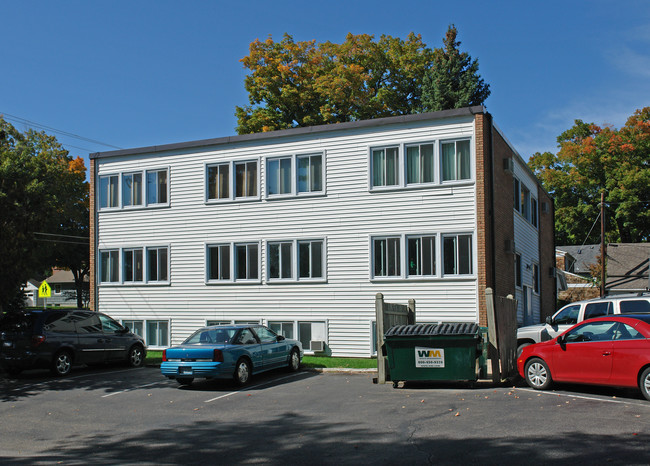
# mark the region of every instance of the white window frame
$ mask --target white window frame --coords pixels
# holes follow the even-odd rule
[[[296,339],[297,334],[296,329],[296,323],[294,320],[286,319],[276,319],[267,321],[267,326],[272,330],[278,334],[284,336],[285,338]],[[287,325],[291,327],[291,336],[285,335],[284,329]],[[279,331],[274,329],[273,330],[273,325],[280,325]]]
[[[452,233],[442,233],[440,243],[440,259],[441,275],[444,277],[453,277],[457,278],[468,277],[474,277],[476,274],[476,250],[475,252],[476,244],[474,233],[470,232],[456,232]],[[469,252],[471,255],[469,262],[471,269],[470,273],[460,273],[460,250],[458,240],[459,237],[469,237],[471,242]],[[455,255],[454,260],[456,272],[454,273],[445,273],[445,261],[446,257],[445,246],[445,238],[456,238],[454,250]]]
[[[403,152],[402,148],[403,144],[385,144],[387,145],[373,146],[369,147],[369,153],[368,157],[369,163],[369,187],[371,191],[391,190],[392,189],[403,188],[402,164]],[[393,149],[397,150],[395,168],[396,172],[394,176],[395,184],[375,184],[374,181],[375,176],[374,155],[374,151],[384,151],[384,181],[385,183],[387,174],[386,165],[386,151],[389,149]]]
[[[110,173],[112,174],[100,175],[98,177],[98,188],[99,200],[98,204],[99,210],[112,210],[119,209],[121,196],[120,175],[119,173]],[[110,206],[111,192],[111,179],[115,179],[115,204]],[[108,180],[106,187],[108,189],[105,193],[102,186],[102,180]],[[103,200],[106,199],[106,206],[103,205]]]
[[[296,255],[295,251],[296,247],[295,241],[278,240],[266,241],[266,251],[267,265],[266,263],[267,279],[268,282],[284,281],[296,281],[296,263],[295,259]],[[276,246],[278,247],[278,277],[271,277],[272,258],[271,257],[271,248]],[[283,252],[288,247],[289,249],[289,263],[288,268],[291,276],[281,276],[286,266],[285,262],[286,258]]]
[[[440,276],[438,271],[440,254],[438,250],[438,241],[439,235],[434,233],[427,234],[409,234],[405,235],[405,253],[404,260],[406,269],[404,271],[407,277],[411,279],[419,279],[434,278]],[[418,239],[422,240],[422,238],[432,238],[433,252],[433,261],[434,259],[432,274],[411,274],[410,271],[409,242],[412,239]]]
[[[265,160],[265,190],[267,198],[282,198],[294,196],[297,190],[296,184],[297,182],[295,166],[295,157],[291,155],[286,156],[281,156],[267,157]],[[273,163],[278,163],[277,180],[275,180],[278,190],[282,184],[281,167],[283,161],[289,161],[288,187],[288,191],[282,192],[270,193],[271,179],[271,172],[270,165]]]
[[[259,200],[261,197],[261,172],[260,168],[261,164],[259,158],[250,159],[236,160],[232,161],[231,176],[232,176],[231,189],[232,200],[239,202],[244,201]],[[236,175],[237,166],[243,164],[247,167],[248,163],[255,163],[256,167],[256,174],[255,187],[256,193],[253,195],[249,195],[237,196],[237,173]]]
[[[303,153],[296,154],[294,158],[294,177],[295,187],[294,191],[297,196],[304,196],[323,195],[326,191],[326,151],[321,152]],[[312,189],[312,177],[311,162],[313,157],[320,157],[321,161],[320,168],[320,179],[321,183],[320,190]],[[300,191],[300,181],[299,179],[300,175],[299,164],[300,160],[306,158],[309,160],[308,167],[308,181],[309,189],[305,191]]]
[[[233,243],[209,243],[205,245],[206,283],[233,283]],[[219,248],[219,263],[218,267],[219,271],[217,278],[211,278],[210,274],[212,266],[210,251],[213,248]],[[222,248],[228,248],[228,278],[221,278],[223,270],[222,253]]]
[[[413,142],[405,143],[403,151],[404,179],[404,185],[408,187],[419,187],[424,186],[428,187],[439,183],[439,173],[437,159],[437,150],[438,144],[434,141],[424,141],[420,142]],[[421,146],[432,145],[432,159],[431,161],[433,173],[433,177],[431,181],[422,181],[422,151]],[[419,180],[415,182],[408,182],[409,170],[408,150],[413,147],[418,147],[418,164]]]
[[[404,235],[376,235],[370,237],[370,266],[371,280],[392,280],[404,278],[404,250],[403,252],[404,244]],[[375,258],[376,254],[376,241],[386,241],[387,253],[391,250],[398,252],[399,256],[394,262],[399,269],[399,273],[391,275],[380,275],[376,274],[376,262]],[[398,243],[397,248],[390,248],[388,241],[392,241],[397,239]],[[390,264],[387,262],[386,264],[388,269]]]
[[[131,248],[122,248],[121,253],[122,265],[121,263],[122,273],[122,282],[125,284],[140,284],[144,283],[146,279],[145,260],[145,253],[143,247],[135,247]],[[132,253],[131,264],[132,268],[132,279],[128,280],[126,270],[127,264],[126,257],[127,253]],[[140,274],[142,275],[140,279],[136,279],[136,257],[138,251],[141,255],[140,260],[142,269]]]
[[[327,278],[327,243],[325,238],[307,238],[305,239],[300,239],[296,240],[295,251],[296,275],[297,281],[308,282],[324,282]],[[300,246],[307,243],[309,244],[309,256],[310,272],[309,277],[301,277],[300,272]],[[315,243],[321,243],[321,258],[320,277],[316,277],[312,276],[312,261],[313,257],[312,252],[312,245]]]
[[[145,262],[145,277],[146,283],[151,284],[169,284],[171,281],[170,277],[170,273],[171,267],[170,268],[171,258],[170,248],[167,244],[166,246],[147,246],[145,249],[145,253],[146,257]],[[167,277],[164,279],[151,279],[149,259],[149,252],[154,251],[166,250],[166,273]],[[156,276],[159,277],[160,273],[159,265],[160,259],[158,252],[156,263],[157,267],[157,272]]]
[[[539,208],[539,204],[537,198],[531,195],[530,202],[530,221],[533,227],[538,228],[539,228],[539,214],[538,212]]]
[[[260,241],[242,241],[238,242],[233,242],[232,251],[232,272],[233,282],[238,283],[261,283],[262,279],[261,267],[262,261],[262,246]],[[238,278],[238,273],[237,248],[240,247],[246,247],[247,278]],[[249,246],[257,246],[257,266],[256,268],[257,278],[249,278],[250,273],[248,273],[249,269]]]
[[[169,319],[146,319],[144,323],[145,342],[149,348],[164,348],[170,346],[171,338],[171,323]],[[156,334],[160,333],[159,332],[159,325],[166,322],[167,326],[166,344],[160,344],[160,342],[156,342],[156,344],[151,343],[151,337],[149,334],[149,323],[155,323],[157,328],[156,329]]]
[[[317,319],[311,320],[302,320],[298,319],[296,322],[296,330],[295,339],[302,342],[301,337],[301,333],[300,328],[301,324],[311,324],[312,326],[310,333],[312,337],[308,341],[318,341],[322,339],[318,338],[313,338],[314,334],[318,335],[318,332],[313,332],[313,324],[323,324],[322,333],[323,337],[322,340],[328,345],[328,321],[325,319],[321,320]],[[303,348],[306,353],[313,354],[314,352],[312,349],[303,343]]]
[[[231,161],[222,162],[210,163],[205,164],[205,192],[206,202],[211,203],[221,202],[233,200],[233,184],[234,180],[232,170],[233,172],[234,165]],[[210,198],[210,183],[209,172],[211,168],[221,167],[222,166],[228,166],[228,174],[227,178],[228,182],[228,191],[227,196],[223,197]],[[217,195],[219,191],[217,186]]]
[[[440,140],[438,145],[439,147],[439,163],[438,167],[440,175],[439,174],[440,183],[444,185],[471,182],[475,179],[474,172],[474,150],[472,142],[472,138],[464,138],[455,138]],[[446,180],[444,178],[444,156],[443,145],[454,143],[454,159],[455,163],[454,168],[454,178]],[[467,141],[469,148],[469,178],[459,178],[460,166],[460,161],[457,146],[458,142],[464,142]]]
[[[124,327],[128,327],[131,332],[144,338],[145,330],[145,321],[142,319],[136,319],[132,318],[130,319],[121,319],[121,323]],[[132,325],[136,323],[140,323],[142,325],[142,329],[141,333],[138,333],[134,331],[134,325]]]
[[[120,187],[121,191],[121,204],[122,208],[127,209],[135,209],[144,207],[145,203],[145,174],[141,171],[130,171],[126,172],[122,172],[120,177],[121,181]],[[139,197],[140,195],[140,203],[136,204],[133,203],[134,194],[138,191],[134,189],[133,184],[133,176],[139,175],[141,179],[140,182]],[[130,194],[131,204],[125,204],[125,194],[126,190],[125,185],[127,177],[131,177],[131,187],[129,188]]]
[[[163,168],[157,168],[147,169],[144,174],[144,202],[147,207],[164,207],[170,205],[170,186],[171,182],[170,169],[168,166]],[[165,194],[166,198],[164,202],[159,202],[159,194],[157,190],[159,174],[161,172],[165,172],[166,176]],[[155,181],[156,179],[156,202],[151,202],[149,196],[149,192],[148,188],[149,184],[149,175],[156,173]]]
[[[99,278],[98,283],[101,285],[113,285],[121,283],[121,252],[119,248],[107,248],[105,249],[100,249],[98,252],[98,276]],[[102,268],[103,262],[103,257],[102,257],[105,253],[109,254],[109,261],[111,256],[115,255],[116,261],[113,265],[108,271],[108,276],[112,275],[112,270],[117,270],[117,280],[103,280]]]

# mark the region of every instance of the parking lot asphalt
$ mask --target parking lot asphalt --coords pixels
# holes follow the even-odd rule
[[[95,369],[78,368],[67,378],[51,378],[47,372],[30,371],[16,378],[0,377],[0,464],[190,464],[508,464],[650,464],[650,405],[636,391],[564,386],[555,391],[537,392],[522,386],[495,386],[482,382],[471,388],[464,384],[407,384],[402,388],[372,383],[373,373],[297,372],[277,371],[254,377],[250,386],[241,389],[224,381],[200,381],[187,388],[161,376],[157,368],[129,369],[117,366]]]

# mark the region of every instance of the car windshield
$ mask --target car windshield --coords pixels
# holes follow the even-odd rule
[[[236,328],[205,328],[199,330],[185,340],[184,344],[226,344],[230,343],[237,330]]]

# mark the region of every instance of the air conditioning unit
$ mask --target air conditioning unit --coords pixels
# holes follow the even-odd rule
[[[515,244],[514,240],[510,239],[506,239],[508,240],[505,240],[505,252],[507,253],[514,254],[515,252]]]
[[[508,157],[503,160],[503,167],[505,172],[510,174],[514,174],[514,162],[512,157]]]
[[[323,352],[325,348],[325,342],[316,340],[317,341],[311,340],[310,343],[310,349],[315,352]]]

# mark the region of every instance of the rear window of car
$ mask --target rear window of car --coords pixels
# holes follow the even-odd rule
[[[623,301],[620,301],[620,314],[645,314],[650,313],[650,302],[647,300],[627,300]]]
[[[587,304],[585,310],[584,319],[587,319],[596,317],[609,315],[613,314],[613,306],[612,302],[606,301],[608,302],[600,302]]]
[[[10,313],[0,318],[0,331],[7,331],[11,332],[24,331],[29,331],[33,328],[37,318],[37,316],[31,313]]]

